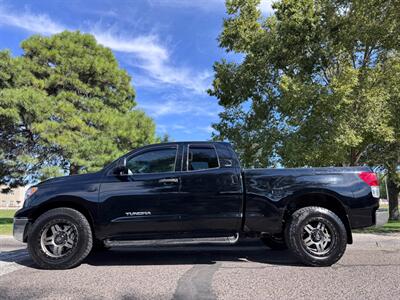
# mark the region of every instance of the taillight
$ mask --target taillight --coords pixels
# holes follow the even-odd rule
[[[371,189],[373,197],[378,198],[380,197],[379,181],[377,176],[375,173],[371,172],[362,172],[357,175],[363,180],[363,181],[371,187]]]
[[[379,186],[378,178],[377,177],[375,173],[371,172],[361,172],[360,174],[359,172],[359,177],[366,183],[370,186]]]

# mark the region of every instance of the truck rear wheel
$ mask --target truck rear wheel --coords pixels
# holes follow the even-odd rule
[[[78,211],[70,208],[56,208],[46,212],[35,221],[28,235],[28,250],[33,260],[40,268],[49,269],[66,269],[71,268],[77,265],[84,260],[91,250],[93,242],[91,228],[89,223],[85,216]]]
[[[337,262],[343,255],[345,251],[347,243],[347,236],[345,226],[338,216],[331,211],[325,208],[315,206],[302,208],[294,212],[286,228],[286,232],[285,236],[288,247],[304,264],[312,266],[329,266]]]

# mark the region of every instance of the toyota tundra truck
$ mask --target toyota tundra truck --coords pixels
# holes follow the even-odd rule
[[[272,249],[289,249],[302,263],[312,266],[330,266],[339,260],[345,252],[346,245],[352,243],[352,229],[384,224],[388,218],[387,212],[379,211],[379,186],[377,177],[369,167],[343,167],[283,169],[241,169],[238,158],[228,142],[173,142],[146,146],[131,151],[95,173],[61,177],[50,179],[31,187],[27,191],[23,208],[17,211],[14,218],[13,232],[15,239],[27,243],[28,250],[33,260],[39,267],[49,269],[66,269],[79,265],[92,250],[106,249],[113,246],[147,244],[224,243],[233,244],[244,238],[258,238]]]

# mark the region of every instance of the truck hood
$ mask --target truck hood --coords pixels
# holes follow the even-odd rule
[[[71,184],[75,182],[76,182],[99,181],[103,173],[99,172],[95,172],[97,173],[90,173],[77,175],[73,175],[58,177],[53,178],[43,181],[38,184],[38,186],[45,186],[51,184],[51,185],[56,184]]]

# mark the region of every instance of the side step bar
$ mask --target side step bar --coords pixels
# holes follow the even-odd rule
[[[221,237],[199,238],[193,238],[171,239],[164,239],[142,240],[110,240],[108,239],[104,241],[104,244],[109,247],[122,246],[154,246],[177,245],[186,245],[209,244],[235,244],[239,239],[239,235],[237,232],[235,235],[227,237]]]

